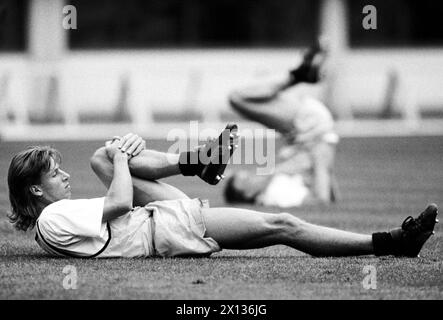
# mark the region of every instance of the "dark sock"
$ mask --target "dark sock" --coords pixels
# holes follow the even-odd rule
[[[198,158],[199,156],[198,151],[186,151],[188,152],[184,152],[180,153],[179,158],[179,168],[182,175],[187,176],[193,176],[199,174],[202,170],[204,166],[200,163]]]
[[[301,72],[299,69],[295,69],[295,70],[290,71],[290,79],[288,82],[288,86],[292,86],[297,84],[303,81],[303,77],[301,76]]]
[[[393,254],[395,249],[395,244],[393,239],[390,233],[388,232],[381,232],[377,233],[373,233],[372,236],[372,241],[374,250],[374,254],[377,256],[388,255]]]

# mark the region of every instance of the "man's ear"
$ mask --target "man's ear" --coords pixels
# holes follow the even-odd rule
[[[38,197],[42,196],[43,194],[43,192],[40,186],[38,185],[31,185],[30,188],[30,192],[34,195]]]

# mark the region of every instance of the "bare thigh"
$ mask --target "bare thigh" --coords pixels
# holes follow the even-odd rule
[[[294,126],[293,119],[296,115],[296,107],[290,100],[279,97],[272,100],[264,102],[256,102],[244,99],[231,99],[231,103],[235,110],[247,118],[260,123],[283,134],[288,133],[294,130]]]
[[[250,210],[234,208],[205,208],[201,210],[206,224],[206,236],[213,238],[222,248],[229,249],[249,249],[260,248],[272,245],[283,244],[282,230],[277,222],[279,214],[274,214],[266,213]]]
[[[190,199],[185,193],[173,186],[166,183],[155,180],[155,181],[146,180],[135,177],[132,177],[133,185],[133,196],[134,206],[143,206],[150,202],[157,201],[167,200],[184,199]]]

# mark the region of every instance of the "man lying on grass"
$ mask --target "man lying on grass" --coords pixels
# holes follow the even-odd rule
[[[213,185],[218,182],[235,145],[235,127],[227,128],[230,139],[212,140],[197,150],[178,154],[163,153],[145,149],[145,142],[139,136],[132,134],[106,142],[105,146],[98,149],[91,158],[92,169],[107,188],[107,193],[101,198],[71,200],[70,175],[61,169],[61,156],[58,151],[49,147],[31,147],[13,156],[8,173],[9,193],[12,211],[9,217],[16,228],[25,231],[36,226],[36,240],[43,249],[52,255],[83,258],[173,256],[206,256],[223,249],[253,249],[282,244],[315,256],[392,255],[414,257],[418,255],[423,245],[433,232],[437,213],[437,205],[431,204],[416,218],[408,217],[400,227],[387,232],[382,232],[365,235],[311,224],[288,213],[273,214],[235,208],[210,208],[207,202],[198,198],[192,199],[178,189],[158,180],[177,174],[198,176]],[[203,151],[210,156],[211,162],[205,164],[200,160]],[[227,155],[222,163],[215,161],[217,156]],[[190,163],[190,159],[196,156],[198,163]],[[222,152],[210,152],[218,149]]]

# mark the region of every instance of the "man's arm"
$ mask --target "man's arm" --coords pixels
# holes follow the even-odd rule
[[[114,169],[113,164],[109,159],[107,155],[105,147],[101,147],[96,150],[90,160],[90,164],[92,169],[99,179],[105,185],[106,189],[109,189],[113,178]]]
[[[113,178],[114,169],[112,161],[109,157],[105,146],[96,150],[90,160],[90,164],[92,169],[108,190],[110,186]],[[123,137],[114,136],[113,140],[110,140],[111,143],[116,143],[118,147],[121,151],[126,153],[132,159],[140,154],[144,150],[146,146],[146,142],[142,138],[137,135],[129,133]],[[129,166],[131,171],[131,161],[129,161]]]
[[[100,179],[108,188],[105,198],[103,216],[102,221],[108,221],[116,218],[126,213],[132,209],[133,203],[133,195],[132,178],[130,174],[128,163],[128,157],[127,153],[123,152],[118,149],[118,140],[104,148],[99,148],[91,159],[91,167]],[[111,158],[112,162],[108,159]]]
[[[103,184],[108,191],[114,178],[114,163],[109,158],[107,154],[106,147],[99,147],[95,152],[90,159],[90,165],[93,171]]]

